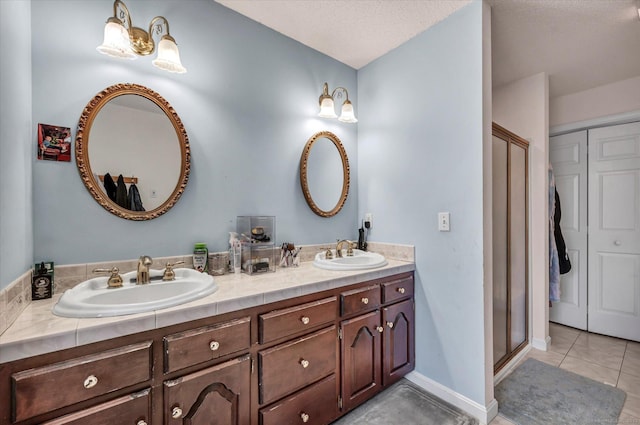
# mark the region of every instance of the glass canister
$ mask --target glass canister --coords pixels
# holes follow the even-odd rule
[[[229,255],[227,251],[223,253],[215,253],[209,254],[209,274],[214,275],[222,275],[226,274],[229,264]]]
[[[203,273],[208,273],[208,249],[206,243],[196,243],[194,247],[193,258],[193,265],[194,269]]]

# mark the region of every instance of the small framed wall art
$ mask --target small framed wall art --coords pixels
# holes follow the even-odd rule
[[[38,124],[37,145],[37,158],[40,160],[62,161],[71,162],[71,129],[67,127],[44,124]]]

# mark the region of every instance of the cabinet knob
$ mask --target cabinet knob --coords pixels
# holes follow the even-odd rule
[[[304,317],[301,317],[300,321],[305,325],[309,324],[310,322],[310,318],[306,316],[302,316]]]
[[[308,360],[303,359],[300,361],[300,365],[304,368],[307,368],[309,365],[310,364]]]
[[[384,330],[383,326],[377,326],[376,329],[379,333],[382,333]]]
[[[92,375],[89,375],[84,381],[84,388],[89,389],[94,387],[98,383],[98,379],[96,376]]]
[[[386,323],[389,328],[393,328],[394,327],[394,323],[389,321]]]
[[[171,411],[172,418],[176,419],[181,418],[183,413],[182,409],[178,406],[174,406],[176,407],[173,407],[172,412]]]
[[[300,417],[303,423],[307,423],[309,421],[310,417],[309,415],[303,412],[300,415]]]
[[[405,292],[405,288],[401,287],[399,287],[398,289],[397,287],[397,292],[401,294],[404,294]]]
[[[140,420],[135,424],[138,425],[148,425],[146,421],[144,420]]]
[[[361,300],[362,303],[366,305],[367,304],[369,303],[369,299],[367,297],[363,297]]]
[[[619,246],[621,245],[621,241],[619,240],[615,240],[614,243],[615,246]]]
[[[211,351],[215,351],[219,349],[220,345],[219,342],[215,341],[211,341],[209,345],[209,347]]]

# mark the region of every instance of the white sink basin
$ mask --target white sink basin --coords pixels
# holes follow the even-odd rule
[[[346,256],[346,250],[343,250],[343,257],[336,257],[335,250],[331,250],[334,254],[332,259],[327,259],[325,251],[316,254],[313,265],[319,268],[331,270],[340,270],[344,271],[369,269],[381,267],[387,265],[387,260],[381,254],[354,249],[353,252],[353,256]]]
[[[219,288],[211,275],[186,268],[174,269],[176,277],[173,281],[152,280],[149,284],[137,285],[130,280],[136,278],[136,271],[122,274],[123,286],[119,288],[107,288],[108,277],[97,277],[83,282],[70,289],[65,291],[53,309],[53,313],[58,316],[79,318],[116,316],[153,311],[189,302],[213,293]],[[151,270],[151,279],[162,277],[163,270]]]

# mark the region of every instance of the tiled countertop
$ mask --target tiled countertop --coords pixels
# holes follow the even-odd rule
[[[299,267],[287,268],[278,268],[276,272],[250,276],[245,274],[236,275],[232,274],[214,277],[219,287],[215,293],[196,301],[152,312],[107,318],[64,318],[53,315],[51,311],[60,296],[56,295],[51,299],[32,302],[17,319],[0,337],[0,363],[6,362],[136,333],[160,328],[229,312],[266,304],[282,300],[415,270],[415,263],[388,259],[388,265],[378,269],[342,272],[318,269],[309,262],[303,262]]]

